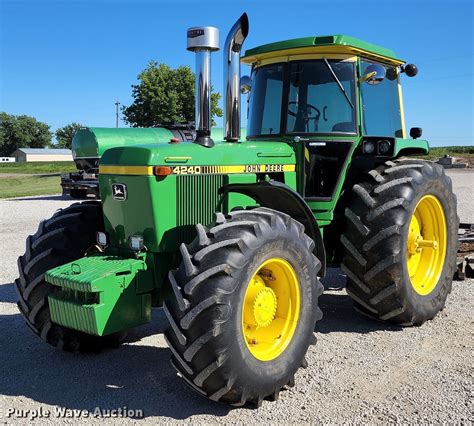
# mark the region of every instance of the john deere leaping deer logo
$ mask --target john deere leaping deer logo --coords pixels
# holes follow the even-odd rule
[[[112,194],[114,199],[117,200],[122,201],[126,200],[127,196],[127,192],[126,185],[124,184],[112,184]]]

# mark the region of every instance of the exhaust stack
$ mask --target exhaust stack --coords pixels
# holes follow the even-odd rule
[[[187,30],[187,50],[195,52],[196,56],[196,98],[195,115],[196,137],[194,142],[206,147],[214,147],[214,142],[211,137],[211,52],[219,51],[219,32],[217,28],[213,27],[194,27]]]
[[[249,28],[248,16],[245,12],[233,26],[227,36],[224,47],[224,91],[225,95],[224,106],[224,136],[225,140],[234,142],[240,140],[240,54],[243,43],[248,34]]]

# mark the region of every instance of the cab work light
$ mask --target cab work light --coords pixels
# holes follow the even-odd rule
[[[133,235],[135,236],[130,236],[128,240],[130,249],[137,252],[143,250],[144,246],[144,240],[142,236],[138,235]]]
[[[108,245],[109,243],[108,233],[98,231],[96,234],[96,240],[98,245],[104,247]]]
[[[371,154],[375,152],[375,147],[376,149],[375,143],[371,141],[365,141],[363,145],[363,152],[366,154]]]
[[[382,140],[378,142],[378,148],[379,154],[385,155],[388,154],[391,148],[391,145],[389,141],[385,140]]]

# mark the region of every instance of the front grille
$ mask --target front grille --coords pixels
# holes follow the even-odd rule
[[[214,213],[221,210],[219,203],[220,199],[218,192],[219,188],[223,186],[227,177],[224,175],[194,175],[190,176],[177,176],[177,183],[176,187],[177,193],[177,216],[176,220],[181,240],[188,243],[195,237],[195,225],[199,223],[206,225],[210,224],[214,218]]]

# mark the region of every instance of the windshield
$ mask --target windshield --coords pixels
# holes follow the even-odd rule
[[[252,89],[250,93],[247,132],[250,135],[273,134],[281,134],[281,114],[283,87],[283,64],[274,64],[254,69],[252,76]]]
[[[330,67],[322,60],[296,61],[284,64],[273,64],[255,69],[252,76],[252,89],[249,101],[248,134],[252,136],[292,133],[356,133],[355,91],[355,63],[333,60],[329,60]]]

